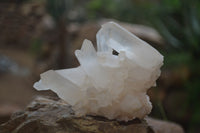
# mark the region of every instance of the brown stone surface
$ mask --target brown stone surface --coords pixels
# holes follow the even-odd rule
[[[6,123],[2,124],[0,127],[0,133],[184,133],[181,127],[175,124],[161,121],[150,118],[147,118],[147,120],[141,120],[137,119],[127,122],[121,122],[114,120],[109,120],[105,118],[95,116],[78,117],[74,115],[74,112],[68,104],[61,100],[54,98],[37,97],[24,111],[18,112],[12,115],[11,119]]]
[[[163,121],[151,118],[150,119],[149,117],[145,119],[149,126],[153,129],[155,133],[184,133],[184,131],[183,131],[182,127],[177,124],[170,122]]]

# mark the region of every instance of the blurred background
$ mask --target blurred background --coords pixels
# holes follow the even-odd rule
[[[182,125],[186,132],[191,133],[200,133],[200,37],[200,0],[104,0],[13,0],[1,0],[0,5],[0,124],[7,121],[12,113],[23,108],[37,95],[54,95],[50,91],[38,92],[32,88],[33,83],[39,80],[40,73],[50,69],[58,69],[75,67],[79,65],[74,55],[74,50],[79,49],[85,37],[90,40],[96,45],[95,35],[99,29],[101,24],[111,20],[117,22],[128,30],[147,42],[160,51],[165,57],[164,65],[162,68],[162,73],[157,83],[157,87],[150,89],[149,92],[153,105],[153,109],[150,116],[164,120],[176,122]]]

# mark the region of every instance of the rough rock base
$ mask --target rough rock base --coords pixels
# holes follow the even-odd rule
[[[0,133],[183,133],[183,129],[179,125],[150,118],[147,118],[144,120],[135,119],[131,121],[127,122],[121,122],[113,120],[109,120],[105,118],[95,116],[76,117],[73,111],[70,106],[63,101],[59,99],[46,98],[42,97],[37,97],[24,111],[13,114],[11,118],[8,122],[1,125],[0,128]]]

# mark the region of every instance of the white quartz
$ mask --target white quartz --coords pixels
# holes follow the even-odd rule
[[[58,94],[58,96],[70,104],[78,116],[87,115],[85,114],[103,116],[109,119],[114,119],[126,121],[136,118],[142,118],[151,112],[152,106],[146,93],[149,88],[156,85],[156,81],[160,74],[160,68],[163,63],[163,56],[154,48],[114,22],[111,22],[104,24],[97,34],[97,52],[90,40],[84,40],[81,50],[76,50],[75,54],[80,64],[80,66],[76,68],[60,70],[55,71],[51,70],[41,74],[41,80],[33,85],[38,90],[46,90],[50,89]],[[120,54],[116,55],[112,54],[113,50],[117,51]]]

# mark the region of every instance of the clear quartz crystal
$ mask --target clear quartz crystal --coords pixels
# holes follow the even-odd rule
[[[146,93],[149,88],[156,85],[156,81],[160,74],[160,68],[163,64],[163,56],[155,49],[148,44],[126,30],[114,22],[111,22],[104,24],[97,34],[97,53],[90,40],[84,40],[81,50],[76,50],[75,54],[80,64],[80,66],[76,68],[60,70],[55,71],[51,70],[41,74],[41,80],[33,85],[38,90],[46,90],[50,89],[58,94],[59,97],[63,99],[71,105],[75,111],[76,115],[81,116],[86,114],[103,116],[109,119],[114,119],[126,121],[136,118],[142,118],[151,112],[152,106]],[[120,54],[116,55],[112,54],[113,50],[117,51]]]

